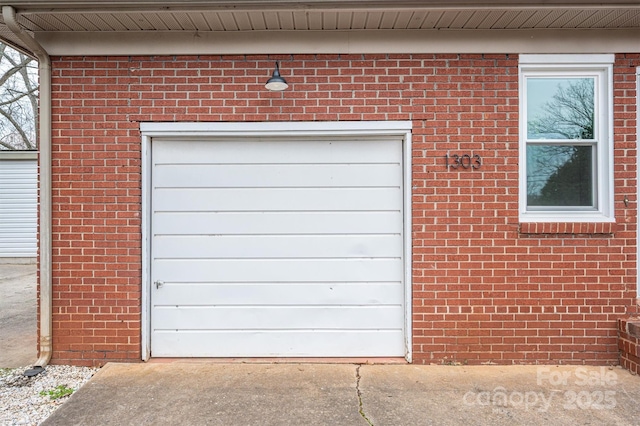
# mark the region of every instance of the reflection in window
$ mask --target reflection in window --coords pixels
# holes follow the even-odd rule
[[[593,180],[593,148],[588,146],[554,145],[533,144],[527,146],[527,202],[529,206],[570,206],[595,207]]]
[[[532,139],[594,139],[594,86],[595,82],[593,78],[528,78],[527,83],[527,138]]]

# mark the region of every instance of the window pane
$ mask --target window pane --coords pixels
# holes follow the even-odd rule
[[[594,78],[527,78],[527,138],[532,139],[594,139],[594,90],[595,82]]]
[[[588,206],[595,207],[593,188],[593,146],[544,145],[527,145],[527,206]]]

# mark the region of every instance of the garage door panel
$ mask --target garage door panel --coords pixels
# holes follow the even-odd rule
[[[401,174],[396,171],[400,166],[399,162],[388,164],[335,164],[331,165],[295,164],[284,165],[280,164],[200,164],[158,165],[156,174],[154,178],[154,185],[159,188],[183,187],[200,188],[216,187],[233,188],[305,187],[335,187],[344,186],[346,181],[350,186],[365,187],[397,187],[401,185]]]
[[[268,212],[225,212],[221,213],[205,212],[160,212],[155,215],[153,232],[157,236],[182,235],[262,235],[285,234],[289,235],[306,234],[389,234],[398,232],[397,224],[402,218],[400,212]]]
[[[402,239],[400,235],[303,235],[290,235],[270,236],[260,235],[226,236],[222,235],[182,236],[155,236],[157,243],[154,250],[154,255],[159,259],[239,259],[314,258],[318,259],[327,258],[345,258],[388,257],[397,256],[402,247]]]
[[[402,143],[390,143],[388,138],[377,140],[371,137],[364,139],[356,139],[332,141],[328,140],[294,140],[280,141],[269,138],[257,141],[232,139],[224,140],[189,141],[173,139],[154,140],[153,160],[155,164],[236,164],[240,163],[251,164],[345,164],[402,163]],[[366,146],[366,155],[363,155],[363,146]]]
[[[154,337],[158,349],[154,350],[154,356],[163,357],[210,357],[213,353],[217,357],[329,357],[345,353],[353,357],[366,357],[389,356],[389,348],[404,347],[404,334],[398,330],[336,330],[314,331],[301,330],[273,331],[252,330],[246,331],[211,331],[178,332],[158,331]]]
[[[238,259],[172,260],[157,259],[155,263],[155,274],[161,281],[170,282],[254,282],[258,281],[269,282],[296,282],[300,281],[343,282],[393,281],[402,276],[402,259],[356,259],[352,260],[336,259],[316,259],[312,260],[284,259],[244,260]]]
[[[9,213],[5,214],[1,222],[0,221],[0,226],[8,224],[14,229],[17,225],[22,225],[22,227],[27,228],[31,228],[29,221],[30,222],[37,219],[37,214],[31,210],[23,209],[14,209]]]
[[[330,283],[320,283],[298,282],[289,284],[277,283],[205,283],[201,284],[187,283],[165,283],[162,289],[154,300],[155,306],[208,305],[213,304],[217,306],[284,305],[290,306],[303,305],[307,306],[320,305],[351,305],[357,303],[363,305],[403,305],[402,282]]]
[[[373,210],[392,211],[397,210],[402,201],[402,194],[399,188],[309,188],[305,189],[287,188],[269,188],[251,189],[202,188],[178,189],[160,188],[155,191],[154,211],[206,211],[213,212],[236,211],[362,211]]]
[[[268,306],[203,306],[199,307],[169,306],[156,307],[159,318],[155,324],[156,330],[167,330],[179,323],[184,330],[207,330],[211,329],[226,330],[286,330],[309,329],[319,330],[342,329],[402,329],[402,306],[378,306],[374,308],[366,306],[349,307],[345,306],[305,306],[301,307],[284,305],[272,305]]]

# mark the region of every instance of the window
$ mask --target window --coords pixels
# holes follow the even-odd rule
[[[613,165],[612,108],[612,73],[613,55],[520,55],[520,222],[613,222]]]

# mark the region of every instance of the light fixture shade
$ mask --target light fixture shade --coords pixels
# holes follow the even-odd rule
[[[277,61],[275,64],[275,68],[273,72],[272,76],[265,85],[266,88],[271,91],[282,91],[288,88],[288,85],[284,78],[282,78],[279,72],[279,66]]]

